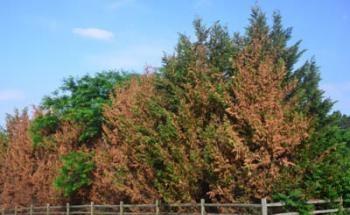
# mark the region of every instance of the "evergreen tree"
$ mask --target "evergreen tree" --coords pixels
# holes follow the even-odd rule
[[[285,43],[279,50],[287,50],[289,54],[281,54],[286,62],[292,62],[285,68],[290,68],[288,71],[287,80],[297,80],[296,87],[287,99],[297,96],[297,109],[310,119],[309,138],[302,141],[292,159],[295,164],[292,168],[287,169],[285,175],[275,187],[276,195],[277,199],[298,201],[313,198],[329,198],[333,199],[341,196],[345,197],[349,191],[347,183],[350,174],[348,170],[349,160],[348,155],[349,135],[349,131],[343,127],[341,114],[331,112],[334,103],[328,98],[324,98],[324,91],[320,89],[319,84],[321,79],[319,69],[314,59],[308,61],[302,66],[293,71],[293,66],[304,51],[299,51],[300,41],[288,48]],[[289,31],[286,29],[284,34],[280,29],[278,35],[285,35]],[[300,209],[304,208],[304,205],[297,204]],[[285,36],[277,36],[281,38],[290,38]],[[276,27],[276,15],[274,24]]]
[[[240,185],[241,192],[251,197],[262,198],[271,194],[274,185],[283,169],[293,164],[290,158],[295,152],[296,147],[307,137],[307,132],[309,125],[309,120],[300,113],[297,109],[295,96],[287,101],[284,99],[294,91],[296,85],[294,80],[290,80],[289,83],[284,83],[287,75],[287,72],[284,60],[279,52],[279,44],[269,38],[269,29],[266,23],[265,16],[259,9],[254,9],[252,15],[250,27],[248,29],[248,34],[246,46],[239,53],[235,61],[235,66],[237,69],[237,74],[233,77],[233,83],[232,87],[233,97],[229,101],[230,106],[227,111],[242,142],[237,150],[241,152],[242,168],[246,170],[240,177],[244,182]]]
[[[7,123],[8,141],[8,148],[4,156],[1,171],[1,195],[2,205],[7,207],[10,206],[24,206],[29,205],[34,197],[32,177],[35,163],[33,157],[32,145],[30,139],[26,134],[30,122],[28,114],[25,109],[22,113],[17,110],[13,116],[8,115],[6,125]]]
[[[272,186],[263,186],[258,191],[259,181],[265,181],[270,184],[278,180],[282,168],[292,164],[290,160],[296,146],[307,137],[308,120],[298,110],[296,101],[298,94],[293,95],[297,81],[288,72],[283,57],[293,55],[297,48],[286,50],[277,41],[278,33],[287,35],[289,31],[282,31],[276,26],[273,33],[267,25],[265,15],[257,8],[252,13],[251,24],[245,37],[239,36],[230,39],[225,29],[216,24],[211,28],[204,27],[199,20],[194,22],[197,37],[194,43],[181,34],[175,54],[164,58],[164,66],[148,85],[154,83],[155,87],[150,90],[134,91],[143,88],[135,83],[124,91],[116,92],[117,98],[125,97],[126,101],[113,102],[106,110],[105,115],[107,122],[106,139],[123,149],[119,154],[124,154],[124,160],[114,164],[117,170],[120,164],[123,168],[119,186],[126,190],[131,180],[138,181],[140,170],[147,172],[147,182],[142,182],[151,190],[168,202],[205,198],[211,201],[247,200],[272,194]],[[136,185],[129,196],[142,196]],[[143,102],[134,100],[140,97],[145,98]],[[293,62],[288,58],[288,63]],[[143,95],[147,91],[149,95]],[[132,155],[127,151],[133,151]],[[211,44],[222,44],[217,46]]]

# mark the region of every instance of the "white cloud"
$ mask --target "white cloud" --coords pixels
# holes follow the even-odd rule
[[[95,28],[75,28],[71,31],[75,34],[84,37],[93,39],[109,41],[113,39],[114,35],[112,32],[103,29]]]
[[[7,101],[20,100],[24,98],[24,93],[22,91],[16,90],[0,90],[0,102],[3,101]]]
[[[161,61],[164,51],[168,51],[164,48],[169,47],[169,46],[158,44],[142,44],[138,45],[125,47],[117,52],[107,53],[97,55],[93,55],[86,58],[84,63],[91,65],[90,67],[93,67],[99,70],[118,69],[133,70],[138,72],[142,72],[145,66],[152,66],[157,67],[161,65]]]

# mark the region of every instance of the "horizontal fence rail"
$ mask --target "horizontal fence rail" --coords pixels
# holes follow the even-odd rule
[[[199,203],[185,203],[163,204],[160,201],[156,200],[154,204],[125,204],[121,202],[117,205],[100,205],[92,203],[85,205],[70,205],[68,202],[66,205],[54,206],[47,204],[43,206],[18,207],[12,208],[1,208],[1,215],[83,215],[213,215],[217,214],[226,215],[240,214],[265,215],[298,215],[297,212],[290,211],[289,212],[284,202],[268,202],[266,198],[264,198],[258,203],[206,203],[203,198]],[[325,200],[310,200],[305,203],[314,206],[314,210],[309,213],[311,214],[333,214],[342,211],[350,213],[350,201],[343,201],[341,198],[333,201]]]

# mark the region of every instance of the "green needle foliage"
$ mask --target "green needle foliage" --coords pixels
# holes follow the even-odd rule
[[[0,128],[0,139],[1,147],[3,147],[7,145],[8,143],[8,135],[6,131],[1,127]]]
[[[1,127],[0,128],[0,162],[1,162],[0,166],[3,165],[4,160],[3,160],[7,151],[8,145],[8,135],[6,131]]]

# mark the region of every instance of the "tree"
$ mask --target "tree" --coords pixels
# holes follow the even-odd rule
[[[31,125],[31,134],[34,144],[37,145],[43,144],[45,141],[52,142],[53,135],[60,127],[60,125],[66,122],[74,123],[76,127],[80,127],[81,131],[76,146],[80,146],[81,144],[92,145],[95,140],[101,135],[101,126],[103,121],[102,112],[104,104],[108,103],[110,94],[116,85],[121,85],[130,78],[134,74],[129,74],[122,72],[115,72],[111,71],[109,72],[97,73],[94,77],[86,75],[81,78],[77,79],[70,77],[64,80],[64,82],[60,89],[54,92],[52,96],[48,96],[44,98],[41,106],[42,114],[37,116]]]
[[[33,184],[32,177],[34,166],[33,152],[31,147],[32,145],[30,138],[26,134],[30,122],[28,114],[25,109],[22,113],[17,110],[13,116],[8,115],[6,125],[7,123],[8,143],[8,148],[4,157],[1,172],[2,186],[1,191],[1,202],[3,206],[7,207],[15,205],[18,206],[24,206],[31,203],[33,196]]]
[[[293,70],[293,66],[304,51],[299,51],[300,41],[288,48],[286,43],[290,37],[290,30],[282,28],[280,24],[280,16],[275,17],[273,31],[276,38],[286,38],[285,42],[277,49],[285,53],[281,55],[285,60],[288,70],[286,84],[291,80],[297,80],[296,85],[293,91],[287,98],[287,100],[297,96],[296,106],[299,112],[311,119],[308,134],[309,138],[306,139],[299,144],[294,154],[291,158],[294,165],[283,173],[279,183],[274,186],[276,200],[288,200],[290,203],[294,201],[300,210],[304,210],[306,206],[301,203],[310,198],[328,198],[333,199],[342,196],[345,198],[349,192],[348,187],[349,173],[348,169],[349,161],[348,154],[349,132],[344,125],[345,118],[338,112],[331,113],[334,102],[324,96],[324,91],[320,89],[319,84],[321,79],[319,69],[314,58],[306,62],[299,68]]]
[[[103,127],[105,144],[100,144],[96,151],[96,155],[94,160],[96,164],[96,170],[94,173],[94,182],[92,186],[92,198],[95,202],[116,203],[122,200],[133,202],[152,202],[159,196],[154,187],[154,170],[151,169],[146,161],[146,152],[153,150],[146,148],[146,144],[152,140],[142,139],[142,132],[147,132],[142,128],[142,124],[152,124],[151,118],[147,118],[143,116],[147,112],[146,105],[154,95],[153,77],[148,77],[144,76],[140,78],[133,78],[128,85],[122,88],[116,88],[110,105],[106,106],[104,112],[105,123]]]
[[[309,126],[309,120],[300,113],[297,109],[295,101],[297,98],[290,99],[286,102],[285,98],[294,90],[296,81],[290,81],[288,84],[284,83],[287,73],[284,60],[278,54],[270,43],[267,27],[262,14],[255,14],[253,10],[253,15],[251,27],[249,30],[249,39],[247,44],[238,55],[235,62],[237,73],[233,78],[233,84],[232,88],[233,96],[229,102],[230,105],[227,110],[242,141],[238,150],[242,152],[242,164],[246,169],[246,173],[240,177],[245,181],[241,186],[244,192],[251,193],[250,196],[258,198],[262,198],[271,194],[274,183],[277,181],[282,169],[293,165],[290,158],[295,152],[297,145],[307,138],[307,133]],[[272,46],[271,50],[268,46]]]
[[[185,36],[181,34],[175,54],[164,58],[164,66],[148,85],[153,84],[154,88],[149,87],[145,90],[139,91],[144,85],[139,86],[136,82],[126,90],[115,93],[117,99],[125,98],[125,100],[114,102],[106,109],[105,116],[107,122],[106,131],[106,140],[113,142],[112,148],[118,147],[124,149],[118,152],[125,159],[114,164],[116,169],[123,167],[123,174],[116,177],[123,189],[127,189],[131,180],[138,181],[138,171],[146,171],[148,176],[143,184],[147,185],[147,189],[151,190],[168,202],[198,200],[203,197],[211,201],[230,201],[240,199],[252,199],[271,194],[273,188],[266,184],[276,182],[282,169],[291,165],[290,159],[296,146],[307,137],[308,119],[297,110],[296,97],[287,99],[296,87],[296,80],[292,79],[286,83],[288,73],[282,57],[270,35],[264,16],[259,10],[253,10],[253,17],[246,37],[229,38],[225,28],[216,24],[211,28],[204,27],[199,20],[194,22],[197,37],[197,41],[192,42]],[[260,181],[267,181],[259,190]],[[135,183],[134,189],[141,189]],[[136,98],[144,98],[140,102]],[[138,196],[142,196],[138,190]]]

